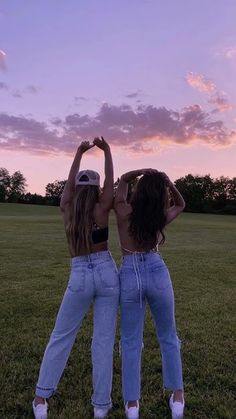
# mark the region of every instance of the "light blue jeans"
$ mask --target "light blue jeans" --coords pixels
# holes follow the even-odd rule
[[[46,348],[40,370],[38,381],[36,388],[36,395],[45,398],[49,398],[55,393],[59,381],[65,367],[78,331],[79,331],[82,321],[89,308],[92,301],[93,307],[94,322],[92,344],[93,386],[92,405],[101,408],[106,408],[112,405],[111,398],[113,359],[113,350],[116,328],[116,321],[120,290],[118,272],[114,261],[109,251],[104,251],[84,256],[80,256],[72,258],[72,262],[71,271],[67,288],[63,298],[49,342]]]
[[[122,356],[122,379],[123,397],[125,401],[137,400],[140,399],[140,386],[141,358],[145,310],[146,300],[149,304],[156,327],[162,358],[163,384],[165,388],[173,390],[183,389],[182,368],[180,349],[180,342],[177,335],[176,330],[174,311],[174,297],[172,285],[168,270],[160,254],[156,252],[150,252],[146,253],[135,253],[123,257],[123,261],[120,270],[121,300],[121,334]]]

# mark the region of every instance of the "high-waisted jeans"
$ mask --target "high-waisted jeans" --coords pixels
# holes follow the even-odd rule
[[[67,288],[64,295],[49,342],[46,348],[40,370],[38,382],[36,388],[36,395],[45,398],[49,398],[56,391],[58,383],[65,367],[78,331],[92,301],[93,301],[93,312],[94,320],[92,344],[93,386],[92,405],[98,407],[104,408],[112,406],[111,396],[113,361],[113,350],[116,328],[116,321],[120,290],[119,287],[119,279],[117,269],[109,251],[104,251],[84,256],[80,256],[72,258],[72,262],[71,271]]]
[[[140,397],[140,384],[141,358],[144,322],[146,299],[149,304],[156,327],[157,335],[159,341],[162,358],[163,386],[168,389],[174,390],[183,389],[182,368],[180,349],[180,342],[177,335],[176,330],[174,310],[174,297],[172,285],[168,270],[160,254],[155,252],[149,252],[147,253],[135,253],[123,257],[123,261],[120,270],[121,300],[121,334],[122,356],[122,379],[123,397],[125,401],[138,400]]]

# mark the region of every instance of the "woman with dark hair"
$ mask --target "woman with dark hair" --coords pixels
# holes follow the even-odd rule
[[[86,140],[80,144],[73,162],[62,196],[60,206],[63,213],[65,227],[71,258],[71,271],[67,288],[62,301],[57,317],[56,322],[44,355],[36,388],[36,394],[33,404],[33,410],[36,419],[46,419],[48,406],[46,399],[50,398],[55,392],[64,369],[78,331],[92,301],[94,317],[92,345],[93,389],[92,402],[95,418],[105,418],[112,405],[111,398],[113,359],[113,350],[116,327],[116,319],[119,300],[119,280],[116,266],[108,249],[108,222],[109,212],[113,203],[113,169],[112,158],[109,146],[102,137],[95,139],[92,145]],[[91,170],[79,171],[80,163],[83,154],[95,145],[104,151],[105,159],[105,179],[102,193],[99,184],[100,177],[98,173]]]
[[[176,331],[174,311],[174,298],[172,285],[168,270],[158,250],[158,245],[165,241],[164,227],[172,221],[183,211],[185,204],[180,193],[166,175],[153,169],[142,169],[129,172],[122,175],[117,189],[114,204],[117,220],[123,259],[120,271],[121,299],[121,337],[122,359],[122,384],[125,407],[126,417],[130,419],[137,419],[139,415],[141,358],[143,331],[146,301],[149,303],[152,315],[155,323],[162,356],[163,386],[173,391],[169,402],[172,413],[172,419],[183,418],[184,405],[182,369],[180,350],[180,343]],[[127,202],[128,184],[142,174],[134,189],[129,203]],[[173,205],[169,206],[169,195],[168,188],[172,193]]]

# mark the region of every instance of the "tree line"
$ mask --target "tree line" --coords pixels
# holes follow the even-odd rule
[[[210,213],[229,214],[236,214],[236,177],[232,178],[222,176],[213,180],[209,174],[202,176],[189,174],[176,180],[174,183],[185,199],[186,204],[185,211],[188,212]],[[0,202],[9,202],[44,205],[51,205],[58,206],[60,203],[60,198],[66,182],[66,180],[56,180],[52,183],[48,183],[45,188],[45,195],[33,194],[26,191],[27,185],[24,175],[19,171],[14,172],[11,176],[6,168],[0,168]],[[118,186],[119,177],[114,185],[114,190]],[[132,185],[130,185],[129,192],[132,190]]]

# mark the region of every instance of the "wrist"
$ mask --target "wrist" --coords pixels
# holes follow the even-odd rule
[[[107,144],[103,149],[104,153],[109,152],[110,152],[110,146]]]
[[[78,148],[77,153],[77,157],[81,158],[84,153],[83,151]]]

